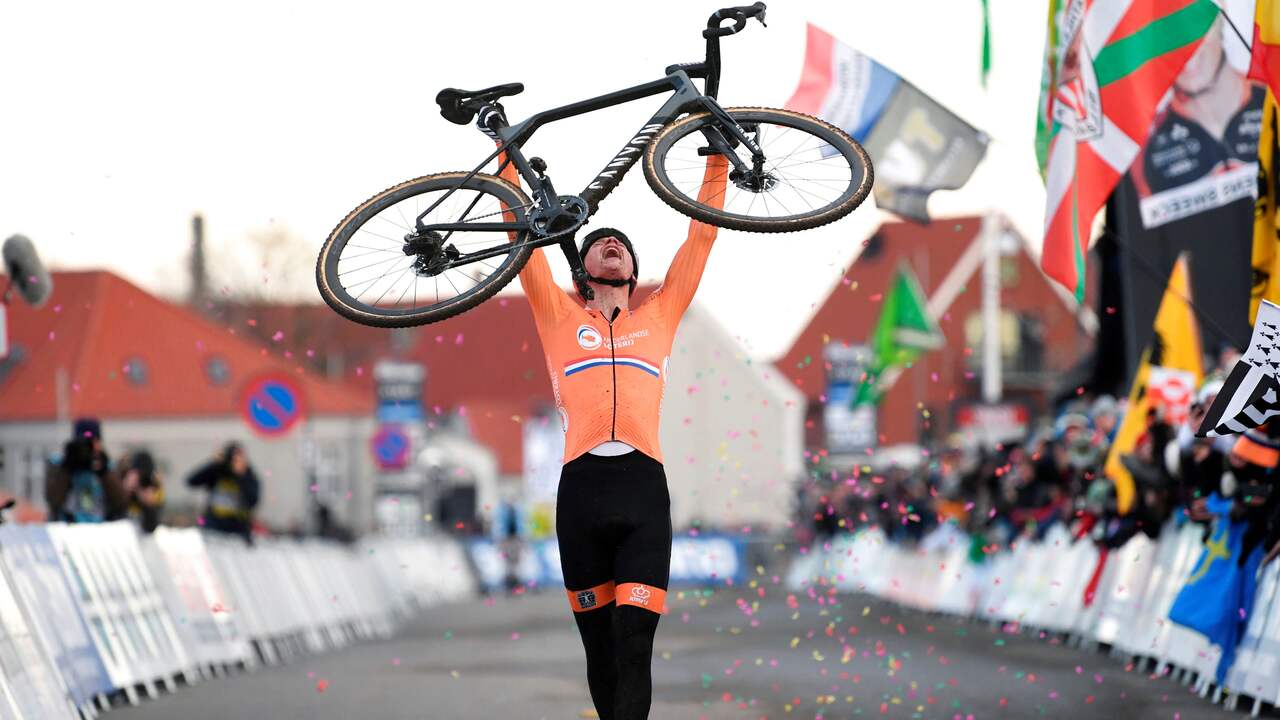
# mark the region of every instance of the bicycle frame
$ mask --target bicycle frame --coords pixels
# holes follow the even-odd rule
[[[720,120],[721,130],[726,130],[757,157],[762,157],[762,150],[711,96],[698,91],[687,71],[680,66],[672,66],[668,75],[662,79],[538,113],[517,124],[495,129],[502,144],[459,183],[460,188],[503,152],[530,188],[535,207],[553,212],[560,209],[560,203],[549,178],[534,171],[521,149],[537,129],[551,123],[668,92],[674,94],[628,142],[579,195],[587,204],[587,215],[576,227],[544,237],[527,239],[524,244],[534,247],[559,244],[581,287],[585,287],[586,273],[574,243],[574,234],[597,210],[600,204],[618,185],[643,154],[650,140],[665,127],[684,114],[706,110]],[[486,232],[511,232],[532,231],[529,223],[507,222],[480,223],[462,222],[422,225],[422,219],[458,189],[454,188],[437,200],[416,218],[419,233],[432,231],[449,233],[460,230]],[[722,133],[704,131],[711,148],[724,156],[741,172],[750,172],[751,166],[742,160]],[[442,267],[449,268],[509,253],[512,245],[503,245],[462,255]],[[706,65],[696,63],[684,67],[711,82]]]

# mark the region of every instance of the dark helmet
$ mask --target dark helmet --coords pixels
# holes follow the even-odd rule
[[[630,253],[633,261],[633,276],[628,280],[603,279],[590,276],[591,281],[613,286],[629,285],[629,294],[633,294],[637,286],[638,268],[638,259],[631,241],[624,233],[614,228],[601,227],[588,234],[583,240],[580,249],[580,257],[584,260],[591,246],[595,241],[611,236],[617,238]]]

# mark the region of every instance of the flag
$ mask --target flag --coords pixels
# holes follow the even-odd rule
[[[1132,507],[1135,494],[1135,484],[1131,474],[1122,464],[1120,456],[1134,452],[1139,436],[1145,431],[1151,398],[1148,390],[1153,366],[1191,373],[1197,388],[1203,377],[1203,370],[1199,330],[1189,301],[1190,295],[1189,273],[1185,254],[1176,262],[1155,320],[1152,344],[1144,353],[1130,391],[1126,411],[1107,456],[1103,471],[1115,484],[1118,512],[1126,515]]]
[[[1244,433],[1248,429],[1259,427],[1272,417],[1280,414],[1280,307],[1264,300],[1260,306],[1248,349],[1232,369],[1197,431],[1200,437],[1212,437]]]
[[[981,81],[984,88],[986,88],[992,60],[991,48],[990,25],[989,0],[981,0],[982,12],[982,52]]]
[[[1205,543],[1202,553],[1169,611],[1169,620],[1201,633],[1212,643],[1221,646],[1222,653],[1216,672],[1217,682],[1221,684],[1234,659],[1237,645],[1242,635],[1253,606],[1256,587],[1256,574],[1264,551],[1261,545],[1254,546],[1245,562],[1240,562],[1248,521],[1235,521],[1230,518],[1231,502],[1214,495],[1209,498],[1209,511],[1216,516],[1211,539]]]
[[[874,188],[877,206],[918,222],[928,222],[927,201],[932,191],[962,188],[985,153],[989,138],[878,62],[844,44],[814,25],[808,24],[805,64],[798,87],[786,105],[787,109],[819,117],[845,130],[864,146],[875,162],[876,180]]]
[[[1211,0],[1066,0],[1051,3],[1051,20],[1039,128],[1048,135],[1037,140],[1045,148],[1042,169],[1046,179],[1047,205],[1041,266],[1048,275],[1084,301],[1085,256],[1095,216],[1144,144],[1160,103],[1218,15],[1218,9]]]
[[[1251,51],[1252,55],[1248,77],[1266,82],[1269,86],[1273,95],[1280,87],[1280,0],[1256,0],[1255,21]]]
[[[1250,323],[1255,321],[1261,300],[1280,302],[1280,279],[1277,275],[1276,261],[1280,254],[1277,250],[1277,245],[1280,241],[1280,227],[1277,223],[1277,183],[1280,179],[1277,175],[1275,161],[1277,153],[1277,102],[1274,93],[1268,90],[1264,105],[1263,121],[1258,146],[1258,163],[1251,262],[1252,268],[1251,286]]]
[[[872,353],[871,366],[853,398],[853,405],[878,403],[880,395],[880,379],[890,368],[901,368],[914,362],[923,351],[942,347],[943,336],[934,318],[929,314],[924,293],[909,266],[903,264],[898,267],[889,290],[884,297],[881,312],[869,342]]]
[[[1243,433],[1249,429],[1261,426],[1271,418],[1280,414],[1280,384],[1271,376],[1257,367],[1240,360],[1233,368],[1197,432],[1198,437],[1216,437]]]

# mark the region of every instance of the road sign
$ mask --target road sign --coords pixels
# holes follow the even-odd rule
[[[424,417],[422,402],[426,371],[426,367],[419,363],[384,360],[377,363],[374,368],[375,387],[377,400],[376,416],[379,421],[385,423],[404,423],[421,421]]]
[[[302,390],[293,379],[283,375],[263,375],[250,379],[241,395],[240,406],[242,415],[251,428],[257,433],[269,436],[277,436],[287,432],[303,417]]]
[[[383,425],[371,439],[371,447],[375,462],[381,470],[396,470],[405,468],[408,464],[410,445],[410,440],[404,429],[397,425]]]

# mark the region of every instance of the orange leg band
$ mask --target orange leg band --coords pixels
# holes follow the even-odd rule
[[[616,601],[619,606],[630,605],[653,611],[660,614],[665,611],[665,604],[666,590],[648,585],[637,583],[623,583],[616,586]]]
[[[570,604],[574,612],[583,612],[607,605],[615,600],[615,581],[610,581],[585,590],[566,590]]]

